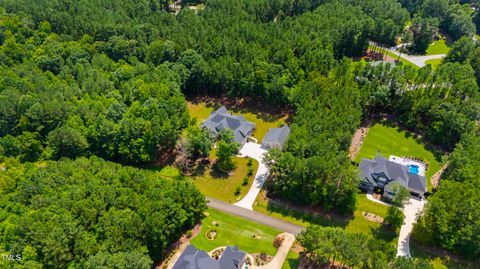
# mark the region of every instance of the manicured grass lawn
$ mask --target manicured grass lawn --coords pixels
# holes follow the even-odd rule
[[[426,172],[427,182],[427,189],[431,191],[432,187],[430,177],[441,168],[441,160],[442,156],[432,151],[418,139],[414,138],[411,134],[402,130],[398,127],[388,125],[388,123],[376,123],[370,128],[366,137],[355,159],[356,162],[360,162],[362,158],[366,158],[373,159],[379,149],[381,155],[387,158],[391,155],[400,156],[408,156],[422,159],[428,163],[428,167]]]
[[[278,127],[285,123],[287,116],[277,119],[272,119],[248,112],[235,112],[228,110],[235,115],[243,115],[246,120],[254,122],[256,124],[256,128],[252,136],[260,142],[263,138],[267,132],[269,128]],[[194,103],[188,102],[188,109],[191,117],[195,118],[200,122],[208,117],[216,108],[209,106],[205,103]]]
[[[426,55],[445,54],[446,54],[450,51],[450,47],[447,44],[445,39],[440,39],[429,45],[429,46],[426,52]]]
[[[244,186],[242,184],[244,177],[248,175],[248,160],[251,158],[245,158],[233,157],[237,167],[231,176],[224,172],[219,170],[216,166],[212,164],[208,166],[199,165],[195,171],[189,177],[192,181],[199,189],[203,193],[207,196],[227,202],[234,203],[241,199],[248,191],[253,181],[256,172],[258,168],[258,162],[252,158],[252,164],[253,174],[249,177],[248,184]],[[240,187],[241,191],[238,196],[235,195],[235,191],[238,186]]]
[[[210,209],[207,211],[208,215],[202,222],[202,231],[190,242],[196,247],[207,252],[212,250],[217,247],[228,245],[233,246],[237,246],[242,250],[248,253],[261,253],[263,252],[273,256],[275,255],[277,250],[273,245],[273,241],[276,236],[282,232],[273,228],[250,221],[215,210]],[[213,229],[218,232],[218,237],[213,240],[208,240],[205,235],[209,231]],[[216,227],[213,222],[220,224]]]
[[[433,70],[436,70],[441,63],[442,63],[443,59],[435,59],[431,60],[428,60],[424,63],[432,65]]]
[[[394,232],[381,226],[379,223],[372,222],[364,218],[361,211],[369,212],[384,217],[386,216],[388,207],[371,201],[367,199],[365,194],[363,193],[358,194],[357,208],[352,219],[324,215],[319,214],[315,215],[303,212],[293,209],[289,209],[270,203],[263,197],[262,193],[260,193],[256,200],[256,202],[253,206],[254,210],[289,222],[304,226],[315,224],[326,226],[333,226],[342,227],[351,232],[362,232],[370,236],[384,239],[390,241],[397,237]]]
[[[360,193],[357,197],[357,208],[354,214],[353,220],[352,218],[346,227],[346,231],[351,232],[362,232],[377,238],[383,239],[387,241],[391,241],[397,238],[395,233],[390,229],[383,226],[379,223],[373,222],[366,219],[362,216],[362,211],[369,212],[377,215],[383,218],[387,215],[388,206],[387,206],[368,200],[364,193]]]

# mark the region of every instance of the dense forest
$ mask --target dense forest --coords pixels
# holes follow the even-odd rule
[[[104,161],[96,157],[79,158],[74,161],[66,160],[38,165],[28,164],[24,165],[14,160],[7,160],[5,172],[0,175],[0,198],[1,217],[0,232],[1,236],[0,249],[22,254],[22,268],[64,268],[70,267],[81,268],[149,268],[161,257],[169,244],[178,239],[185,229],[190,228],[200,219],[206,207],[204,196],[190,183],[162,179],[152,172],[145,171]],[[4,269],[10,263],[1,259],[0,264]]]
[[[70,224],[57,229],[67,245],[59,261],[65,267],[80,264],[89,268],[108,267],[108,261],[127,260],[125,250],[133,251],[147,267],[158,261],[164,248],[199,217],[204,205],[200,194],[187,184],[157,179],[155,174],[122,167],[96,158],[132,165],[149,165],[174,149],[183,131],[191,122],[184,95],[207,95],[256,98],[272,106],[294,108],[292,133],[283,151],[272,151],[268,158],[273,180],[269,182],[270,193],[286,199],[348,214],[356,208],[357,169],[346,156],[353,132],[362,122],[378,112],[392,114],[405,127],[423,135],[424,139],[447,151],[453,151],[444,180],[430,201],[416,228],[419,241],[453,250],[468,257],[475,257],[480,251],[480,219],[475,201],[480,200],[477,168],[480,161],[478,131],[480,116],[480,47],[472,38],[480,22],[478,7],[468,1],[428,0],[209,0],[203,10],[182,9],[178,14],[171,13],[169,1],[64,0],[60,1],[0,0],[0,124],[0,161],[13,164],[2,177],[2,211],[0,229],[1,247],[17,251],[48,268],[49,251],[48,242],[54,243],[45,235],[30,233],[25,223],[41,222],[40,218],[60,219],[53,223],[45,221],[42,225]],[[456,43],[437,70],[428,65],[419,69],[403,65],[379,64],[374,66],[358,58],[364,55],[371,41],[395,46],[398,36],[411,44],[409,52],[422,53],[439,32],[447,33]],[[90,222],[77,220],[76,206],[52,196],[51,190],[55,189],[72,198],[87,178],[99,186],[135,189],[111,201],[109,208],[89,207],[98,217]],[[143,230],[157,236],[156,245],[141,235],[115,235],[129,239],[130,243],[113,248],[105,216],[116,218],[123,211],[128,211],[130,223],[142,223]],[[183,209],[184,216],[172,217],[170,224],[159,223],[155,229],[171,227],[173,233],[166,235],[151,229],[146,210],[162,212],[165,205]],[[95,239],[101,249],[79,251],[70,243],[83,232],[90,242]],[[160,196],[158,203],[147,209],[142,204],[126,206],[121,200],[147,199]],[[22,189],[32,179],[52,185],[44,189]],[[140,188],[125,180],[116,171],[139,177]],[[192,194],[177,201],[175,196],[183,188]],[[460,205],[465,198],[464,193],[470,193],[471,204]],[[47,160],[45,169],[30,164]],[[148,184],[156,184],[158,193],[150,193]],[[34,209],[31,199],[41,199],[42,203]],[[456,209],[460,209],[469,217],[461,218]],[[88,205],[91,194],[81,196]],[[83,166],[85,171],[77,171],[74,166]],[[25,238],[14,245],[15,238]]]

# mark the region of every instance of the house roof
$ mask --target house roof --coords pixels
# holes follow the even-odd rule
[[[217,110],[211,113],[207,119],[202,123],[202,127],[207,129],[212,132],[216,136],[220,132],[225,129],[233,131],[235,142],[242,144],[247,136],[252,132],[255,127],[254,123],[246,120],[243,116],[239,115],[240,116],[230,114],[225,107],[222,106]]]
[[[216,260],[210,257],[205,251],[201,251],[192,245],[188,245],[185,249],[172,268],[173,269],[239,269],[239,266],[243,263],[246,253],[239,250],[237,246],[233,247],[227,246],[224,251],[219,260]]]
[[[262,140],[263,143],[278,143],[282,145],[284,144],[288,137],[291,131],[289,127],[286,125],[282,126],[284,127],[278,128],[270,128],[267,133]]]
[[[359,166],[360,172],[362,176],[362,180],[366,183],[376,186],[376,182],[372,175],[378,175],[383,174],[390,180],[397,182],[403,186],[410,189],[414,190],[420,193],[424,193],[426,190],[426,177],[417,174],[409,173],[407,165],[403,165],[390,161],[382,156],[377,156],[372,160],[365,158],[363,158]]]

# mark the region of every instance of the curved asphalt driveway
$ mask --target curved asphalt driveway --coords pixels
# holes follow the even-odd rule
[[[207,203],[208,207],[221,211],[234,215],[262,224],[275,228],[282,231],[296,235],[300,233],[305,227],[298,225],[275,218],[258,212],[247,209],[221,201],[208,197],[207,198]]]

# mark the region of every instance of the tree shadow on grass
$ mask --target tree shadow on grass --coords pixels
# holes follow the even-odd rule
[[[205,95],[203,96],[188,96],[187,98],[191,103],[196,104],[204,103],[207,107],[216,110],[223,105],[229,110],[234,112],[242,114],[249,113],[255,114],[258,118],[263,120],[263,121],[271,123],[276,121],[283,117],[292,113],[291,109],[283,108],[278,108],[280,107],[265,104],[265,103],[253,98],[244,97],[240,98],[231,98],[227,96],[213,96]]]
[[[300,262],[300,257],[296,257],[298,258],[286,258],[288,259],[284,262],[288,263],[288,264],[291,269],[295,269],[299,268]]]
[[[376,239],[380,239],[385,241],[390,242],[396,239],[397,237],[397,235],[391,228],[384,225],[379,226],[381,227],[371,227],[371,232],[374,236]]]
[[[218,165],[213,165],[210,170],[210,176],[215,179],[227,179],[229,177],[228,173],[220,170],[217,166]]]
[[[295,219],[314,224],[325,226],[332,226],[345,228],[350,220],[352,216],[341,216],[334,213],[329,212],[325,212],[319,209],[317,212],[307,212],[313,210],[307,209],[303,210],[299,208],[293,207],[283,204],[279,204],[271,200],[268,200],[267,209],[268,212],[277,213],[286,216],[295,218]]]
[[[446,151],[440,147],[435,145],[420,134],[416,133],[400,123],[399,119],[392,117],[386,120],[382,119],[376,119],[371,123],[376,124],[381,124],[388,127],[395,128],[396,131],[400,133],[403,132],[405,138],[408,139],[412,138],[418,143],[423,146],[424,149],[432,153],[434,157],[437,162],[442,163],[444,155]],[[421,157],[419,156],[410,156],[413,157]],[[428,160],[423,160],[426,161]]]

